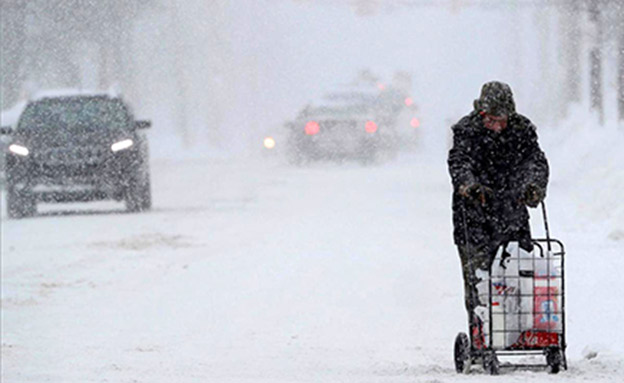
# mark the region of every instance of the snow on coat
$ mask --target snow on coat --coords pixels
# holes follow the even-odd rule
[[[517,240],[527,250],[532,249],[528,210],[522,201],[523,194],[528,184],[534,184],[545,192],[548,181],[549,169],[547,160],[539,145],[535,127],[528,118],[516,113],[509,116],[507,127],[500,133],[487,129],[483,126],[482,117],[476,110],[463,118],[453,126],[453,144],[448,157],[448,165],[453,187],[453,210],[454,240],[457,245],[465,245],[468,237],[468,243],[492,255],[498,246],[504,241]],[[493,189],[494,196],[491,202],[485,206],[473,203],[458,193],[458,189],[463,185],[469,185],[477,183]],[[464,208],[466,215],[462,214]]]

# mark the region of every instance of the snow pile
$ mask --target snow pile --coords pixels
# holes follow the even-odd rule
[[[624,126],[614,121],[609,121],[603,126],[597,123],[597,119],[579,108],[557,127],[543,127],[539,129],[541,145],[548,157],[551,169],[548,197],[548,205],[551,234],[564,242],[566,249],[566,327],[569,356],[580,370],[591,370],[602,364],[621,367],[624,350],[620,340],[624,334],[619,325],[624,315],[619,296],[611,292],[624,289],[624,282],[615,270],[621,270],[624,265],[624,261],[621,256],[624,250],[624,205],[621,200],[621,192],[624,188],[624,154],[620,149],[624,143]],[[539,229],[541,214],[532,214],[532,226]]]
[[[624,189],[624,150],[624,125],[611,121],[601,127],[592,116],[578,110],[558,127],[551,130],[541,129],[543,144],[549,158],[551,167],[551,185],[558,186],[565,191],[570,213],[585,218],[576,220],[578,225],[590,224],[595,228],[604,231],[605,235],[614,240],[624,240],[624,207],[620,191]]]

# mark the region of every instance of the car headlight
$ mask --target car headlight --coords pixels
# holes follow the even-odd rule
[[[271,137],[267,137],[263,139],[263,144],[265,148],[270,150],[275,148],[276,143],[274,139]]]
[[[111,150],[114,152],[120,151],[128,148],[132,146],[134,142],[130,139],[126,139],[115,143],[111,145]]]
[[[9,146],[9,150],[13,153],[22,156],[28,156],[29,154],[29,149],[21,145],[16,144],[12,144]]]

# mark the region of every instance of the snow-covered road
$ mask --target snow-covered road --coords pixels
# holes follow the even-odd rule
[[[327,382],[479,382],[490,379],[477,370],[470,376],[456,376],[452,362],[453,336],[465,327],[459,264],[450,234],[450,186],[443,157],[416,156],[377,166],[321,164],[296,169],[274,161],[156,160],[153,164],[154,211],[144,214],[119,214],[122,204],[83,205],[78,213],[66,214],[47,209],[37,218],[8,221],[2,217],[2,382],[283,382],[304,381]],[[624,240],[605,240],[599,229],[582,232],[565,183],[554,181],[550,190],[551,230],[568,245],[568,325],[570,370],[554,377],[543,372],[507,371],[503,381],[622,381],[624,377],[624,336],[621,297],[624,283],[613,270],[624,270]],[[599,353],[593,360],[583,357],[590,351]]]

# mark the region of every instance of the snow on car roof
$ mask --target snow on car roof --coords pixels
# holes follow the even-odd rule
[[[2,126],[11,126],[16,125],[20,115],[28,103],[25,101],[18,101],[15,105],[8,109],[4,110],[0,113],[0,122]]]
[[[73,96],[98,96],[119,97],[119,94],[115,90],[108,91],[104,91],[81,89],[65,88],[67,89],[48,89],[36,92],[30,99],[31,101],[35,101],[47,98],[72,97]]]
[[[352,104],[354,105],[330,106],[321,106],[313,107],[309,106],[300,112],[298,118],[307,118],[324,119],[328,118],[333,119],[365,119],[374,116],[369,106],[358,104]]]
[[[378,99],[379,95],[378,93],[367,92],[363,92],[356,90],[346,90],[342,91],[327,93],[323,98],[323,100],[332,102],[333,103],[341,103],[339,102],[354,104],[365,104],[374,103]]]

